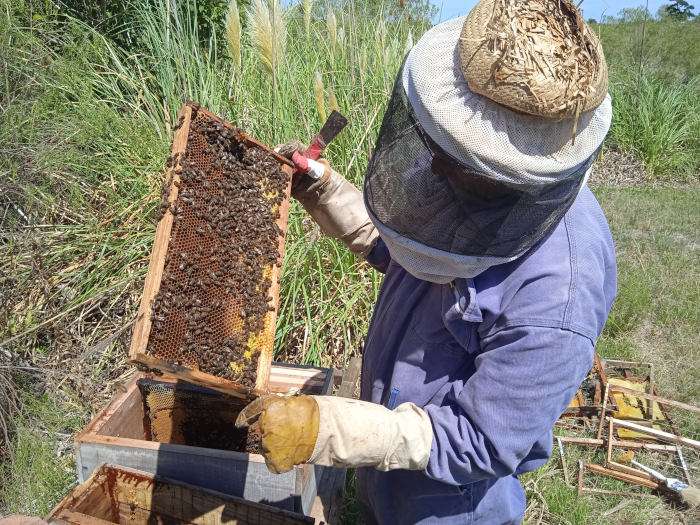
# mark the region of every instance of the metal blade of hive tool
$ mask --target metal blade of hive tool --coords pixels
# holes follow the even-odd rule
[[[347,126],[348,122],[347,118],[337,111],[333,110],[318,134],[314,138],[309,147],[304,154],[307,158],[318,159],[323,151],[342,130]]]

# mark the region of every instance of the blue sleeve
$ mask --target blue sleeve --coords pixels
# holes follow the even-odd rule
[[[538,442],[544,438],[551,440],[548,436],[555,422],[566,407],[590,369],[593,357],[593,345],[590,339],[573,332],[555,328],[519,326],[498,331],[481,341],[481,354],[475,359],[476,371],[459,389],[453,389],[441,406],[429,405],[425,409],[431,419],[434,433],[432,448],[426,474],[435,480],[461,486],[482,479],[512,475]]]
[[[366,261],[377,270],[382,273],[386,273],[388,267],[391,260],[388,248],[380,237],[373,248],[367,256]]]

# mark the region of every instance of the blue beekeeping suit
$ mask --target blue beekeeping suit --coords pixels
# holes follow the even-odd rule
[[[363,350],[360,401],[320,395],[262,401],[261,431],[268,466],[280,473],[301,462],[358,468],[358,493],[369,523],[519,523],[527,506],[518,476],[543,465],[551,455],[553,427],[591,367],[595,342],[604,325],[617,289],[613,242],[604,215],[586,183],[612,119],[606,66],[596,38],[571,4],[552,2],[550,8],[574,10],[567,17],[544,16],[539,4],[513,3],[514,17],[481,0],[468,17],[446,21],[428,30],[407,55],[395,83],[365,175],[363,194],[326,163],[317,163],[312,176],[300,176],[291,192],[322,229],[386,275]],[[494,56],[511,48],[488,45],[496,27],[505,35],[512,31],[533,58],[552,66],[545,71],[530,67],[516,56],[504,61]],[[570,32],[592,53],[582,54],[577,44],[550,41],[563,31]],[[308,163],[298,161],[305,149],[290,154],[299,170],[308,174]],[[571,80],[584,70],[592,74],[577,79],[578,95],[570,95]],[[502,83],[484,81],[489,72],[498,72]],[[521,30],[535,19],[543,31]],[[508,78],[523,79],[504,90]]]
[[[616,293],[616,269],[613,242],[604,216],[593,194],[585,187],[554,231],[519,260],[490,268],[476,277],[442,285],[418,280],[393,261],[381,240],[367,260],[386,275],[365,344],[362,374],[362,398],[392,408],[409,400],[426,409],[435,431],[429,462],[424,471],[358,469],[359,495],[379,523],[520,523],[525,509],[525,494],[516,476],[544,465],[552,450],[552,428],[591,367],[595,341],[602,329]]]

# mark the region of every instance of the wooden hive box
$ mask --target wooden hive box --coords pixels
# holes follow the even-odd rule
[[[266,467],[263,456],[258,454],[150,440],[143,393],[137,382],[153,380],[147,374],[139,374],[77,435],[75,443],[78,480],[85,481],[103,462],[136,469],[177,480],[255,502],[263,502],[288,510],[308,514],[317,495],[317,486],[326,468],[310,465],[301,465],[284,474],[273,474]],[[287,392],[296,389],[303,393],[316,395],[329,394],[333,383],[333,370],[327,369],[279,364],[274,364],[271,368],[269,388],[274,392]],[[205,438],[211,433],[220,431],[210,426],[211,421],[233,425],[236,413],[227,410],[225,414],[216,414],[200,423],[189,421],[186,427]],[[177,385],[177,380],[170,378],[157,378],[161,382]],[[173,440],[178,441],[177,431],[172,431]]]
[[[274,344],[276,315],[279,305],[279,278],[289,211],[292,163],[217,116],[192,102],[182,108],[172,145],[162,203],[163,216],[158,224],[139,310],[135,324],[129,354],[131,361],[151,370],[157,370],[188,382],[247,398],[267,392]]]
[[[77,525],[91,525],[122,524],[145,525],[154,523],[216,525],[223,523],[234,523],[240,525],[293,525],[314,523],[313,519],[269,506],[250,502],[167,478],[132,469],[110,465],[102,465],[82,484],[77,487],[58,504],[47,518],[48,523],[65,523]]]

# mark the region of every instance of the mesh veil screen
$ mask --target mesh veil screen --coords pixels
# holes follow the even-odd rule
[[[407,100],[399,74],[381,128],[375,151],[369,164],[365,180],[365,195],[367,204],[374,216],[385,225],[401,235],[427,246],[455,254],[470,256],[509,257],[523,253],[544,236],[562,217],[573,202],[595,156],[590,157],[570,178],[543,187],[515,188],[487,177],[457,161],[439,148],[422,129],[415,117]]]

